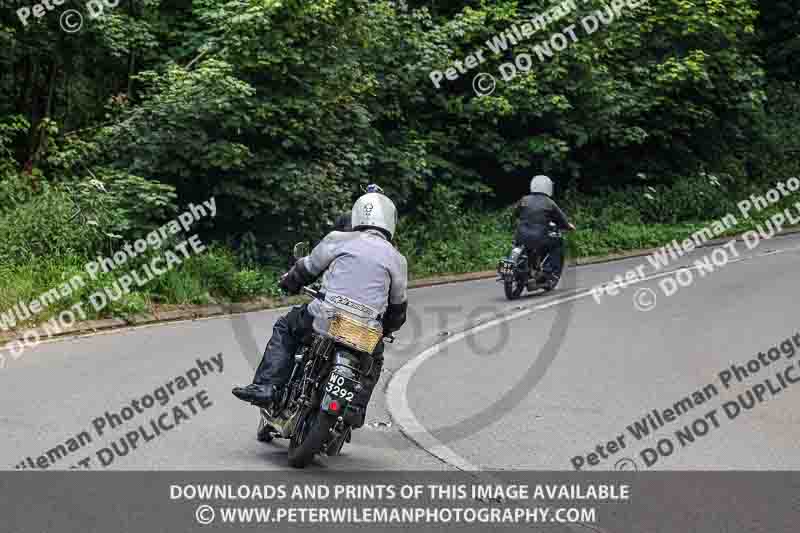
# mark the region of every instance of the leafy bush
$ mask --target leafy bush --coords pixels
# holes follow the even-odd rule
[[[206,304],[214,302],[202,280],[188,265],[188,260],[180,268],[172,270],[157,278],[153,285],[148,289],[152,299],[161,303],[184,304]]]
[[[232,251],[218,246],[212,246],[202,254],[190,257],[177,269],[158,279],[150,290],[154,298],[171,303],[208,303],[221,300],[238,301],[264,296],[280,296],[277,284],[278,273],[268,268],[241,268],[237,262]]]
[[[16,200],[16,198],[10,197],[6,194],[7,182],[17,177],[17,165],[15,160],[13,151],[14,139],[19,136],[27,130],[30,122],[21,115],[16,114],[0,118],[0,203],[6,206],[9,200]]]
[[[512,238],[512,228],[508,210],[483,213],[465,210],[459,200],[459,196],[443,186],[436,186],[426,204],[420,207],[421,215],[405,220],[398,229],[397,245],[401,252],[409,258],[409,267],[412,278],[436,274],[465,272],[493,267],[501,256],[507,254]]]
[[[13,264],[25,264],[44,258],[89,257],[109,239],[96,224],[81,219],[80,210],[67,191],[60,187],[44,184],[44,192],[26,203],[15,206],[0,217],[0,263]]]
[[[45,181],[41,182],[42,192],[29,198],[26,202],[15,204],[0,216],[0,263],[26,263],[38,258],[91,257],[112,252],[112,243],[126,236],[140,237],[155,226],[157,220],[166,218],[166,214],[175,209],[171,202],[175,197],[171,188],[132,176],[115,174],[114,178],[105,183],[97,179],[83,180],[72,186],[64,183],[51,184]],[[7,198],[22,198],[26,191],[21,174],[16,182],[6,180],[0,190]]]
[[[229,296],[235,292],[235,280],[238,269],[235,258],[230,251],[217,247],[213,247],[200,255],[193,256],[184,263],[183,268],[186,274],[193,278],[207,291],[220,296]]]
[[[108,315],[127,318],[147,311],[149,307],[149,301],[145,294],[137,292],[131,292],[123,295],[117,300],[109,301],[107,312]]]
[[[229,295],[232,300],[246,300],[255,298],[261,296],[269,296],[276,297],[282,295],[277,284],[278,274],[271,270],[260,270],[247,269],[239,271],[235,276],[232,293]]]
[[[138,238],[150,231],[164,221],[168,220],[177,211],[174,201],[176,197],[174,187],[129,174],[101,168],[98,178],[84,179],[78,182],[74,189],[74,200],[85,212],[84,217],[95,223],[108,234],[129,238]]]
[[[736,209],[729,187],[725,186],[721,178],[714,175],[701,173],[699,177],[689,178],[685,177],[678,179],[671,187],[648,187],[643,194],[634,196],[632,200],[638,204],[645,222],[664,223],[675,223],[689,221],[706,221],[720,218]],[[725,182],[730,184],[730,178]]]

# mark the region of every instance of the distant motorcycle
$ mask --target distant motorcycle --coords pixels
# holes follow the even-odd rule
[[[295,362],[288,384],[279,391],[273,404],[268,408],[261,408],[257,436],[259,441],[268,442],[277,437],[290,439],[289,464],[300,469],[307,466],[317,454],[338,455],[345,443],[351,440],[352,423],[349,406],[353,399],[364,387],[361,378],[371,372],[374,361],[372,355],[380,340],[391,343],[395,339],[390,335],[384,336],[383,331],[365,324],[360,316],[348,311],[347,302],[333,303],[337,310],[331,319],[328,331],[323,334],[314,333],[311,343],[300,347],[295,355]],[[293,258],[307,256],[308,243],[298,243],[294,249]],[[304,286],[303,293],[324,300],[326,294]]]
[[[549,253],[541,257],[534,253],[529,261],[529,251],[523,244],[513,248],[509,257],[500,260],[497,267],[498,277],[497,281],[504,284],[504,289],[507,299],[512,300],[519,298],[525,289],[531,292],[541,289],[547,292],[555,288],[548,285],[543,269],[544,265],[549,258]],[[548,235],[561,240],[559,245],[563,247],[563,234],[551,221]],[[560,277],[562,272],[560,271],[555,273]],[[563,261],[561,267],[563,271]]]

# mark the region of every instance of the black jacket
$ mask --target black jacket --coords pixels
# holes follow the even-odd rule
[[[517,233],[540,233],[546,230],[550,222],[555,223],[559,229],[568,229],[570,224],[566,216],[554,201],[547,195],[540,193],[536,193],[525,196],[520,200],[515,209],[515,215],[518,220],[517,229]]]
[[[351,220],[351,212],[342,213],[342,214],[337,217],[333,227],[331,231],[352,231]]]

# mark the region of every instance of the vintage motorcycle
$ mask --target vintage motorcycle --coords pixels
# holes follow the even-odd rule
[[[277,437],[290,439],[289,464],[297,469],[307,466],[317,454],[338,455],[345,443],[351,440],[352,425],[357,414],[351,411],[350,404],[355,396],[363,389],[362,377],[370,374],[375,363],[372,355],[381,339],[390,343],[394,341],[394,337],[364,323],[364,319],[348,310],[346,305],[336,305],[336,310],[329,322],[330,326],[325,334],[314,333],[310,344],[301,346],[295,355],[295,363],[288,383],[279,392],[270,408],[261,408],[257,436],[259,441],[268,442]],[[308,243],[297,243],[293,253],[294,259],[308,254]],[[318,290],[304,287],[302,292],[314,298],[325,299],[325,295]]]
[[[542,289],[547,292],[557,288],[548,284],[542,268],[549,257],[549,253],[541,257],[535,254],[529,261],[529,254],[527,248],[523,245],[518,245],[513,248],[509,257],[500,260],[497,267],[498,276],[497,281],[504,284],[504,291],[508,300],[518,299],[526,288],[530,292]],[[552,221],[548,235],[561,241],[560,246],[563,246],[563,234]],[[560,277],[562,272],[555,273]]]

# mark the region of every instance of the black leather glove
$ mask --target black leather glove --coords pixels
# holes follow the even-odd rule
[[[400,329],[406,321],[408,302],[406,301],[400,304],[389,304],[382,321],[383,324],[384,334],[388,335]]]
[[[296,284],[293,277],[287,271],[280,279],[279,284],[279,288],[285,292],[291,295],[299,293],[301,287]]]
[[[292,269],[281,277],[279,284],[280,288],[289,294],[294,295],[299,293],[303,286],[307,285],[314,281],[315,277],[306,270],[304,259],[299,259]]]

